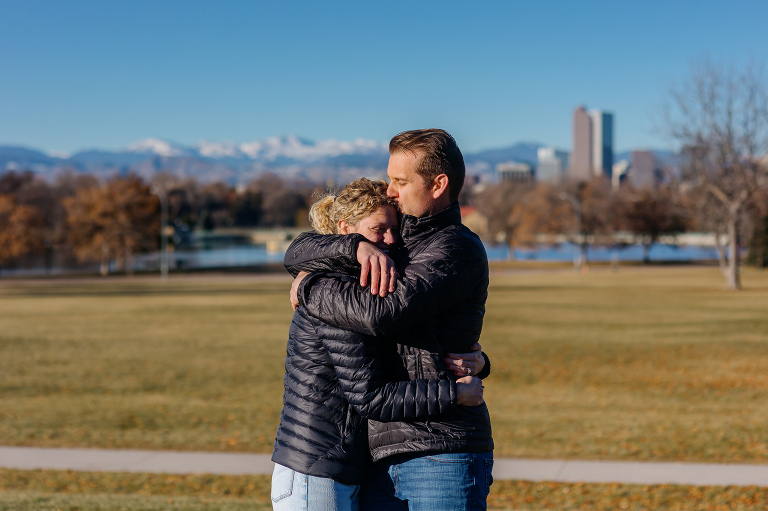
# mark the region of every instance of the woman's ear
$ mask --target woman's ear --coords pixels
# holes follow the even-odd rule
[[[344,219],[340,219],[338,222],[338,232],[345,235],[350,233],[350,224]]]

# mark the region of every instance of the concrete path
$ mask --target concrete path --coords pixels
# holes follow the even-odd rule
[[[500,480],[646,484],[673,484],[707,486],[768,486],[768,465],[709,464],[685,463],[576,461],[572,460],[541,460],[500,458],[495,460],[493,472],[494,478]],[[57,449],[22,447],[0,447],[0,467],[29,470],[34,469],[129,472],[170,473],[186,474],[201,473],[232,475],[248,475],[271,474],[273,466],[269,455],[261,454],[84,449]]]

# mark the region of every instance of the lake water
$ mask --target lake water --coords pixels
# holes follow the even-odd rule
[[[283,252],[271,253],[261,246],[242,246],[183,252],[178,250],[172,254],[178,268],[204,268],[250,266],[269,263],[282,263]],[[520,260],[559,262],[573,261],[578,252],[578,246],[569,243],[552,246],[542,246],[536,249],[511,249],[506,246],[485,246],[489,261]],[[717,259],[717,251],[712,247],[688,246],[680,246],[661,244],[652,244],[649,254],[651,261],[709,261]],[[639,245],[629,245],[618,248],[595,246],[588,247],[587,254],[588,261],[610,261],[615,259],[619,261],[643,261],[643,247]]]
[[[249,267],[267,264],[281,264],[285,254],[281,252],[268,251],[264,245],[243,245],[237,246],[191,250],[177,250],[170,253],[171,269],[204,269]],[[513,259],[523,261],[568,262],[573,261],[578,252],[578,247],[568,243],[551,246],[542,246],[536,249],[511,249],[506,246],[485,246],[490,261],[501,261]],[[712,247],[690,246],[679,246],[660,244],[653,244],[650,251],[650,261],[675,261],[680,262],[717,260],[717,251]],[[641,245],[629,245],[618,248],[595,246],[588,247],[587,254],[588,261],[643,261],[643,250]],[[2,269],[0,276],[22,276],[63,275],[81,273],[98,273],[98,264],[80,266],[76,268],[52,268],[47,271],[43,268],[31,267],[20,269]],[[159,253],[138,255],[134,267],[136,271],[152,271],[159,270]]]
[[[516,260],[523,260],[557,262],[573,261],[578,254],[578,246],[568,243],[551,246],[542,246],[536,249],[511,249],[506,246],[486,246],[486,250],[489,260],[494,261],[515,259]],[[650,261],[675,261],[680,262],[717,260],[718,256],[715,247],[689,246],[682,246],[662,244],[652,244],[649,253]],[[627,245],[616,248],[599,246],[588,246],[587,251],[587,261],[611,261],[615,259],[619,261],[643,261],[643,245]]]

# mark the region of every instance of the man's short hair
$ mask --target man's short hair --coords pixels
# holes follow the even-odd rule
[[[448,193],[451,201],[457,201],[465,179],[465,166],[462,153],[453,137],[442,129],[421,129],[402,132],[392,138],[389,145],[389,153],[393,154],[400,151],[409,152],[421,157],[417,165],[417,173],[428,183],[441,174],[445,174],[448,178]]]

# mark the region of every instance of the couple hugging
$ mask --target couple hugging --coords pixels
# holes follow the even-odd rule
[[[488,268],[485,251],[477,236],[461,224],[458,198],[465,176],[464,159],[454,139],[442,129],[406,131],[390,140],[388,172],[389,184],[363,178],[349,184],[339,195],[326,197],[313,205],[309,217],[316,232],[299,235],[286,252],[285,265],[295,278],[290,293],[294,311],[287,348],[284,403],[273,452],[272,502],[274,510],[419,510],[440,511],[485,509],[491,478],[493,444],[489,414],[482,396],[481,379],[490,372],[490,364],[478,345],[487,298]]]

